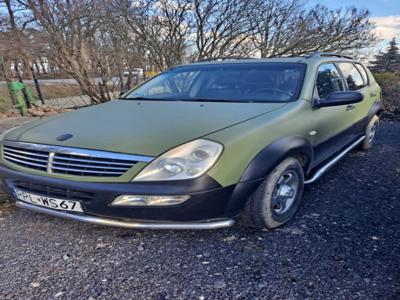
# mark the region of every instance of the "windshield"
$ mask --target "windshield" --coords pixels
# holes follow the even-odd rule
[[[269,63],[257,62],[259,63],[217,64],[192,65],[177,67],[161,74],[145,83],[126,95],[123,99],[158,100],[205,101],[264,102],[284,102],[293,101],[298,98],[303,80],[306,66],[299,63]]]

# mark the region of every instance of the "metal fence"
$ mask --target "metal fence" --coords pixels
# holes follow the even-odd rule
[[[73,108],[83,106],[90,105],[90,98],[82,92],[80,87],[75,80],[66,78],[68,79],[48,79],[38,80],[37,86],[30,82],[26,82],[28,86],[33,92],[35,100],[51,106],[63,108]]]
[[[70,77],[65,72],[37,73],[31,68],[30,76],[33,76],[33,79],[25,79],[24,76],[28,73],[16,67],[15,71],[11,71],[4,67],[0,69],[0,112],[4,112],[10,109],[18,107],[18,103],[24,102],[41,105],[45,104],[50,107],[62,109],[78,108],[92,104],[89,96],[83,92],[77,81]],[[94,76],[90,79],[94,85],[101,87],[111,93],[112,98],[116,97],[120,94],[122,87],[127,86],[129,76],[129,86],[135,85],[144,80],[146,74],[136,75],[125,71],[122,77],[112,77],[105,85],[101,79]],[[23,94],[24,101],[20,96],[19,101],[14,90],[21,86],[19,82],[24,84],[25,89],[18,91],[19,95]],[[5,75],[6,69],[8,74],[7,81]]]
[[[45,104],[48,106],[63,109],[76,108],[92,104],[90,97],[82,91],[81,87],[75,79],[71,78],[69,74],[58,68],[47,68],[31,67],[25,68],[26,64],[17,60],[13,60],[12,63],[5,64],[3,59],[0,56],[0,112],[5,112],[13,108],[21,108],[21,105],[25,107],[25,103],[33,102],[39,104]],[[118,97],[121,91],[128,86],[134,86],[142,82],[145,78],[154,76],[157,73],[148,71],[146,72],[140,68],[134,68],[133,70],[124,72],[109,79],[106,83],[94,73],[89,80],[101,91],[107,92],[107,99]],[[21,101],[21,92],[24,94]],[[24,85],[19,84],[20,81]]]
[[[22,80],[22,81],[28,90],[27,96],[25,90],[23,92],[25,100],[27,97],[35,105],[45,105],[49,107],[67,109],[76,108],[91,105],[90,97],[83,92],[81,88],[74,79],[68,78],[49,78],[47,79],[39,79],[35,82],[34,80]],[[0,112],[4,112],[16,107],[17,102],[10,88],[9,84],[5,81],[0,81]],[[113,97],[117,97],[120,93],[121,85],[119,80],[115,79],[111,82],[107,83],[108,89],[111,93]]]
[[[90,105],[90,100],[88,96],[83,93],[79,85],[72,79],[46,79],[44,80],[38,80],[36,86],[33,80],[23,80],[23,82],[29,90],[28,94],[30,94],[34,103],[44,104],[55,107],[62,108],[74,108],[82,106]],[[4,81],[0,81],[0,111],[5,111],[11,108],[16,104],[8,83]]]

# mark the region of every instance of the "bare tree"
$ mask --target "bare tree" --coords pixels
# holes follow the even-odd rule
[[[255,13],[256,9],[253,0],[179,0],[175,1],[159,0],[136,1],[128,0],[116,1],[114,6],[116,14],[121,12],[129,25],[132,32],[146,49],[151,62],[161,70],[192,59],[202,59],[210,57],[227,56],[246,56],[255,51],[250,41],[250,37],[255,28],[249,18]]]
[[[255,2],[251,0],[193,0],[193,14],[190,22],[195,38],[195,55],[199,59],[218,57],[246,56],[254,52],[254,48],[249,44],[250,38],[254,34],[255,25],[251,19],[257,12]]]
[[[254,46],[259,50],[262,57],[286,56],[303,55],[315,51],[339,52],[340,53],[354,51],[367,47],[376,42],[376,38],[372,31],[373,27],[368,21],[369,13],[367,10],[353,8],[333,10],[321,5],[318,5],[310,9],[304,8],[304,1],[300,0],[270,0],[268,1],[260,0],[258,6],[261,13],[254,16],[252,19],[258,28],[257,33],[253,36]]]
[[[144,59],[145,55],[145,50],[133,35],[123,18],[107,18],[103,18],[104,22],[101,27],[101,31],[99,40],[96,46],[100,54],[100,58],[106,58],[110,68],[111,73],[119,78],[118,81],[121,90],[125,88],[131,88],[134,84],[138,84],[140,79],[137,77],[133,78],[132,70],[139,67],[143,69],[146,67],[147,63]],[[125,80],[124,74],[129,70],[127,79]]]
[[[1,52],[5,65],[12,65],[16,75],[17,75],[21,81],[22,75],[26,75],[30,78],[32,78],[30,67],[30,61],[32,58],[32,54],[29,50],[29,46],[30,42],[28,36],[24,31],[25,27],[30,21],[24,17],[21,18],[20,13],[24,9],[18,6],[16,1],[4,0],[5,11],[7,12],[3,24],[1,35],[4,40]]]
[[[169,0],[151,0],[145,1],[121,0],[115,2],[115,12],[122,15],[125,19],[132,33],[146,50],[149,59],[159,70],[163,70],[172,66],[183,62],[188,48],[187,39],[190,30],[186,23],[188,11],[190,6],[189,1],[185,0],[167,1]]]
[[[96,47],[95,49],[96,36],[99,26],[99,14],[103,7],[99,1],[93,0],[84,0],[68,1],[57,0],[53,1],[47,0],[29,0],[19,2],[31,11],[36,20],[49,39],[49,44],[53,50],[51,53],[55,62],[72,77],[76,80],[82,89],[90,98],[92,102],[101,102],[109,100],[112,96],[107,90],[101,88],[108,83],[103,81],[97,85],[90,77],[96,76],[97,69],[103,71],[102,66],[96,65]],[[104,79],[108,76],[100,76]]]
[[[234,57],[255,56],[268,57],[302,55],[315,51],[328,51],[345,53],[366,48],[374,44],[376,38],[372,32],[373,27],[368,20],[369,14],[367,10],[353,8],[332,10],[324,6],[318,5],[310,8],[305,6],[306,0],[106,0],[6,0],[13,14],[18,9],[26,10],[25,15],[20,25],[14,22],[22,33],[18,48],[24,49],[27,63],[39,66],[42,55],[54,62],[78,82],[82,89],[94,103],[107,101],[115,97],[116,87],[111,83],[117,77],[118,88],[130,87],[135,83],[130,72],[127,79],[123,78],[123,73],[138,67],[153,71],[160,71],[191,60],[218,57]],[[2,32],[3,38],[12,33],[12,26]],[[36,49],[32,40],[42,40],[42,46]],[[33,19],[36,23],[29,28]]]

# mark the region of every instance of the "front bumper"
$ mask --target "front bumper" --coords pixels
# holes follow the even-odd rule
[[[152,222],[125,221],[88,215],[80,215],[62,212],[44,208],[19,201],[15,201],[17,206],[23,208],[57,217],[79,221],[93,224],[134,229],[162,229],[185,230],[191,230],[218,229],[232,226],[234,224],[234,220],[230,219],[201,222]]]
[[[236,213],[230,206],[233,198],[238,199],[238,194],[234,192],[237,186],[222,187],[214,180],[206,175],[197,179],[171,182],[125,183],[97,183],[72,181],[49,177],[33,175],[14,170],[0,165],[0,174],[11,195],[13,195],[11,187],[20,187],[21,183],[28,183],[36,189],[42,186],[44,192],[40,194],[57,198],[64,198],[59,194],[53,196],[50,192],[65,193],[67,199],[76,200],[75,195],[77,195],[85,213],[75,213],[55,211],[18,201],[17,206],[61,217],[98,224],[133,228],[176,229],[207,229],[231,226],[234,222],[232,220]],[[123,194],[160,195],[191,195],[190,199],[179,205],[159,207],[118,207],[110,205],[114,198]],[[244,195],[248,193],[241,185],[240,192]],[[38,194],[37,190],[27,190]]]

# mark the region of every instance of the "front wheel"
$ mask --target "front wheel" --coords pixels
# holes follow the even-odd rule
[[[362,150],[366,151],[367,150],[371,147],[374,141],[378,127],[379,123],[379,117],[376,115],[374,115],[368,124],[368,125],[365,130],[365,138],[362,143],[361,143],[359,148]]]
[[[287,158],[277,165],[262,183],[247,203],[243,215],[243,219],[246,224],[254,227],[271,229],[276,228],[286,223],[293,217],[297,210],[301,200],[304,184],[304,175],[302,166],[296,158]]]

